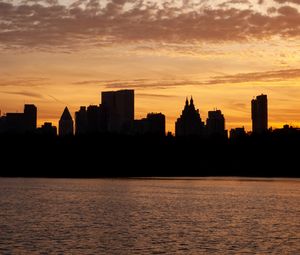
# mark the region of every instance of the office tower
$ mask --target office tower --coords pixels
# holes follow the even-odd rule
[[[193,101],[192,97],[189,104],[188,99],[186,99],[186,101],[185,106],[180,117],[177,120],[175,124],[175,135],[178,136],[198,136],[203,135],[204,124],[201,120],[200,113],[199,115],[199,110],[196,110]]]
[[[99,117],[100,107],[96,105],[89,105],[87,109],[87,127],[88,133],[95,133],[99,132],[99,124],[100,122]]]
[[[56,136],[57,134],[57,130],[56,126],[53,126],[51,122],[46,122],[39,128],[39,132],[41,135],[50,136]]]
[[[165,115],[161,113],[149,113],[146,118],[144,118],[140,120],[136,120],[134,121],[133,130],[133,134],[138,135],[150,135],[161,136],[165,136]]]
[[[69,111],[67,107],[66,106],[61,117],[59,121],[59,136],[73,135],[73,120]]]
[[[207,133],[210,137],[212,135],[227,136],[227,132],[225,130],[225,120],[224,116],[220,110],[216,110],[214,111],[209,111],[208,113],[208,117],[206,123],[206,127]]]
[[[148,130],[149,134],[157,135],[161,136],[165,136],[165,115],[161,113],[149,113],[148,115],[147,113]]]
[[[35,105],[31,104],[25,104],[24,107],[24,112],[22,113],[7,113],[5,117],[4,118],[5,128],[5,132],[14,133],[24,134],[25,133],[31,133],[35,131],[36,130],[37,122],[37,109]]]
[[[259,134],[267,131],[268,127],[268,112],[267,99],[267,95],[262,94],[251,101],[251,107],[252,125],[252,129],[253,133],[257,133]]]
[[[6,132],[5,131],[5,123],[6,119],[5,116],[1,116],[0,114],[0,133]]]
[[[114,91],[102,92],[101,97],[101,105],[106,113],[107,115],[107,128],[109,132],[120,133],[127,133],[130,129],[133,123],[134,119],[134,90],[120,90],[118,91]]]
[[[81,106],[79,111],[75,112],[75,135],[79,135],[86,134],[87,132],[87,124],[88,126],[87,119],[87,113],[86,108],[85,106]]]
[[[21,134],[19,133],[24,133],[26,129],[24,127],[24,113],[7,113],[5,119],[5,124],[6,132],[11,133],[16,133]]]
[[[36,129],[37,125],[37,109],[35,105],[31,104],[25,104],[24,109],[24,127],[26,130],[27,131],[34,131]]]
[[[238,127],[240,128],[235,128],[230,130],[230,139],[236,139],[241,138],[246,136],[246,133],[244,127]]]

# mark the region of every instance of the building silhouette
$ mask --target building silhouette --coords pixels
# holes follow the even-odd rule
[[[59,121],[59,136],[62,136],[73,135],[73,120],[69,111],[67,107],[66,106]]]
[[[157,135],[161,136],[165,136],[166,131],[165,130],[165,115],[161,113],[151,113],[147,114],[147,123],[148,121],[149,134]]]
[[[261,95],[257,96],[256,99],[251,100],[251,109],[252,125],[252,129],[253,133],[257,133],[259,134],[267,131],[268,127],[268,114],[267,95]]]
[[[196,111],[193,101],[192,96],[189,104],[188,99],[186,99],[185,106],[180,117],[177,120],[175,124],[175,135],[178,136],[199,136],[203,135],[204,125],[204,124],[201,119],[198,108]]]
[[[57,134],[57,130],[56,126],[53,126],[51,122],[46,122],[38,129],[38,133],[42,135],[49,136],[56,136]]]
[[[144,118],[140,120],[136,120],[134,121],[133,134],[138,135],[150,135],[161,136],[165,136],[165,115],[161,113],[149,113],[146,118]]]
[[[75,112],[75,135],[82,135],[87,133],[87,111],[85,106],[81,106],[79,110],[80,111]]]
[[[100,107],[96,105],[89,105],[87,109],[87,132],[90,134],[94,134],[100,131],[99,129],[100,117]]]
[[[5,116],[0,116],[0,133],[6,132],[5,131]]]
[[[206,121],[206,127],[207,135],[210,136],[214,135],[221,136],[226,136],[227,138],[227,132],[225,129],[225,120],[224,116],[221,111],[222,110],[216,110],[212,111],[209,111],[208,113],[208,117]]]
[[[22,113],[7,113],[5,116],[1,117],[1,126],[2,132],[15,133],[19,134],[30,133],[34,132],[36,130],[37,122],[37,109],[35,105],[31,104],[25,104],[24,107],[24,112]]]
[[[107,124],[107,131],[114,133],[127,133],[129,132],[134,120],[134,90],[120,90],[118,91],[112,91],[102,92],[101,97],[101,107],[103,107],[103,112],[105,112],[107,119],[106,118]]]
[[[37,127],[37,108],[35,105],[31,104],[25,104],[24,109],[24,126],[26,130],[26,131],[33,132]]]
[[[244,127],[237,127],[239,128],[234,128],[230,130],[230,139],[237,139],[243,137],[247,136],[246,135],[246,133]]]

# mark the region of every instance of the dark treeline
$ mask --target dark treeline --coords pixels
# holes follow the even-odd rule
[[[94,177],[173,176],[241,176],[274,177],[300,177],[300,159],[299,155],[300,136],[299,132],[286,134],[272,132],[268,134],[245,136],[234,139],[230,139],[218,137],[204,138],[194,137],[176,138],[172,136],[161,137],[155,136],[129,136],[107,135],[73,136],[60,137],[56,136],[26,135],[0,135],[1,150],[0,148],[1,161],[0,176],[47,177]]]

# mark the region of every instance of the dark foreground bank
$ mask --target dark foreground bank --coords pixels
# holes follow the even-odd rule
[[[300,158],[299,153],[300,135],[288,136],[271,135],[249,136],[236,139],[213,138],[205,139],[194,137],[185,138],[145,136],[141,137],[127,136],[100,136],[102,135],[75,137],[50,137],[33,135],[29,136],[0,136],[1,165],[0,176],[49,177],[111,177],[150,176],[235,176],[280,177],[300,177]]]

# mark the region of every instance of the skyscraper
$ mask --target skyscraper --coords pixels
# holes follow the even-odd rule
[[[139,120],[135,120],[134,123],[132,133],[136,135],[150,135],[161,136],[165,136],[165,115],[161,113],[149,113],[146,118],[141,119]]]
[[[227,136],[227,132],[225,130],[225,120],[224,116],[221,111],[222,110],[217,110],[213,111],[209,111],[208,113],[208,117],[206,123],[207,134],[210,135],[216,135],[223,136]]]
[[[97,105],[91,105],[87,107],[87,127],[88,133],[93,134],[94,134],[100,131],[99,129],[100,119],[100,107]]]
[[[22,134],[27,133],[31,133],[35,131],[36,130],[37,122],[37,108],[35,105],[31,104],[25,104],[24,107],[24,112],[22,113],[7,113],[5,117],[4,118],[4,128],[5,132],[14,133],[18,133]]]
[[[108,131],[111,132],[122,133],[128,131],[133,123],[134,119],[134,90],[121,90],[117,91],[102,92],[101,97],[101,106],[103,106],[106,113],[107,113],[107,117]]]
[[[69,111],[67,107],[66,106],[61,117],[59,121],[59,136],[73,135],[73,120]]]
[[[267,99],[267,95],[261,95],[257,96],[256,99],[251,100],[251,107],[252,125],[252,129],[253,133],[257,133],[259,134],[267,131],[268,127],[268,112]]]
[[[81,106],[79,111],[75,112],[75,135],[79,135],[86,134],[87,132],[87,113],[86,108],[85,106]]]
[[[25,104],[24,109],[24,127],[26,130],[27,131],[31,131],[31,132],[35,130],[37,126],[37,108],[35,105],[31,104]]]
[[[184,108],[181,115],[177,120],[175,124],[175,135],[178,136],[192,136],[196,135],[198,136],[203,134],[204,124],[201,120],[200,113],[199,115],[199,110],[196,110],[193,101],[192,97],[190,100],[190,105],[187,98],[186,101],[185,106]]]

